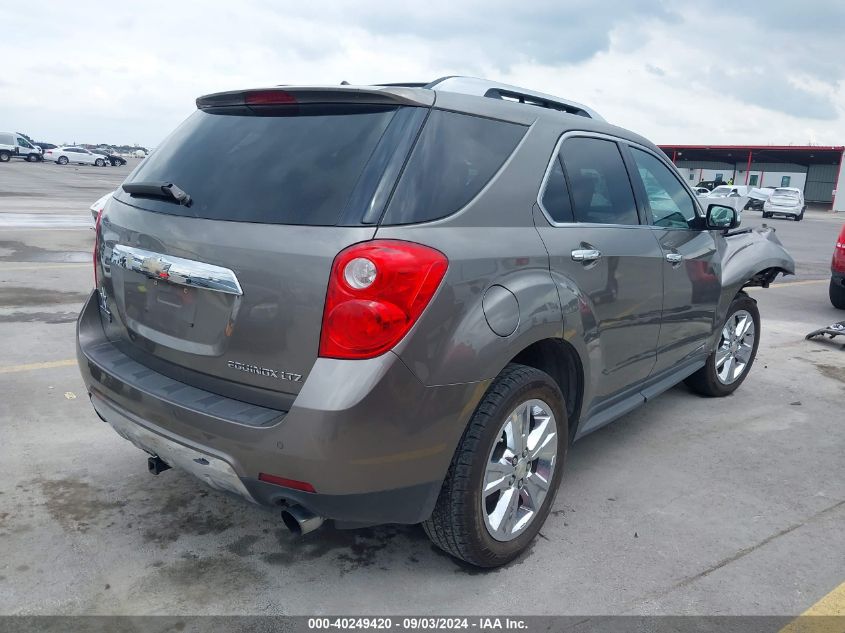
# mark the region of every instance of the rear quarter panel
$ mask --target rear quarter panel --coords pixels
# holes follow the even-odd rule
[[[540,133],[535,124],[528,132],[506,163],[475,199],[457,213],[440,220],[421,224],[379,227],[376,237],[414,241],[438,249],[449,258],[449,268],[438,292],[415,326],[394,350],[425,385],[437,385],[488,380],[496,376],[514,355],[535,341],[562,335],[562,322],[559,298],[549,272],[548,255],[533,223],[532,208],[548,161],[559,133]],[[491,329],[482,306],[484,294],[494,284],[502,286],[515,295],[518,309],[516,330],[508,336],[500,336]]]

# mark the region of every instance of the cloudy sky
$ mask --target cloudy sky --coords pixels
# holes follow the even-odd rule
[[[370,0],[311,2],[205,0],[201,2],[144,0],[140,3],[3,1],[0,12],[4,29],[4,48],[0,86],[0,129],[15,130],[47,142],[136,143],[152,147],[193,110],[196,96],[214,91],[279,84],[336,84],[343,80],[356,84],[428,80],[450,74],[480,76],[565,96],[590,105],[610,121],[644,134],[658,143],[845,144],[845,60],[842,47],[845,30],[845,3],[841,0],[791,0],[690,2],[649,0],[534,0],[524,3],[494,0],[426,0],[422,2],[377,2]]]

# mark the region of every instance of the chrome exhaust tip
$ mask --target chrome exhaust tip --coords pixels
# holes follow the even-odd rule
[[[299,536],[307,534],[319,528],[324,523],[324,518],[316,515],[298,505],[294,505],[284,509],[281,514],[283,522],[292,534]]]

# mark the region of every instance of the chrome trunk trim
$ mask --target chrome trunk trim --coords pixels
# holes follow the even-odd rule
[[[116,266],[142,274],[150,278],[177,285],[200,288],[242,297],[243,292],[235,273],[230,269],[202,262],[176,257],[125,245],[116,244],[113,248],[110,260],[111,265]]]

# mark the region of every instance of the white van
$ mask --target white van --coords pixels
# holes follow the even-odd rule
[[[28,161],[33,162],[42,160],[42,152],[41,148],[29,142],[20,133],[12,132],[0,132],[0,162],[7,162],[13,157],[22,158]]]

